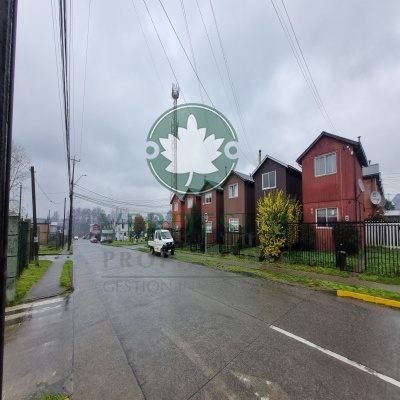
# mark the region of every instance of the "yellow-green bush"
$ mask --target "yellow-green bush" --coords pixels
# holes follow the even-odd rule
[[[260,243],[260,254],[264,259],[267,255],[278,258],[286,242],[289,245],[298,242],[298,223],[301,218],[301,206],[297,199],[289,195],[285,195],[282,190],[274,190],[258,200],[257,213],[258,231]]]

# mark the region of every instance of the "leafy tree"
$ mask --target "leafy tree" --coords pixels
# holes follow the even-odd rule
[[[384,207],[384,210],[388,211],[393,210],[395,210],[395,206],[392,201],[390,201],[386,199]]]
[[[264,258],[268,255],[275,257],[279,256],[285,244],[292,245],[298,241],[298,224],[301,218],[301,206],[297,199],[289,195],[285,195],[282,190],[274,190],[258,200],[257,213],[258,229],[260,244],[260,257]]]
[[[136,237],[140,236],[141,232],[145,231],[146,227],[146,223],[142,215],[136,215],[133,222],[133,230]]]
[[[187,221],[187,230],[188,234],[197,235],[201,233],[202,225],[202,218],[200,209],[199,209],[195,203],[193,203],[190,214],[189,213],[186,217]]]

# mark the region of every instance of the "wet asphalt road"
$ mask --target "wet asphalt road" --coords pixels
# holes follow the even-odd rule
[[[74,243],[74,279],[75,291],[61,313],[48,319],[35,314],[28,320],[8,329],[15,333],[6,336],[6,356],[10,358],[13,353],[26,360],[20,367],[27,375],[25,387],[40,381],[55,385],[71,381],[75,399],[345,399],[400,399],[400,311],[293,286],[245,277],[127,249],[107,247],[81,240]],[[39,355],[35,347],[42,348],[44,360],[37,369],[46,368],[42,374],[30,369]],[[14,376],[14,385],[25,384],[17,379],[21,374],[16,362],[6,377]],[[60,363],[60,368],[53,367],[53,360]]]

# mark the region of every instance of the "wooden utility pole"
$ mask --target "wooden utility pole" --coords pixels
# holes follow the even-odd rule
[[[62,248],[64,248],[65,242],[65,221],[66,205],[66,198],[64,198],[64,209],[63,224],[62,241]]]
[[[0,397],[2,396],[3,380],[4,340],[5,303],[6,295],[7,267],[8,231],[10,179],[11,161],[12,135],[13,98],[14,78],[16,25],[17,9],[17,0],[2,0],[0,3],[0,160],[1,158],[0,167]]]
[[[34,253],[35,265],[39,266],[38,259],[38,249],[39,245],[38,240],[37,223],[36,210],[36,205],[35,184],[35,178],[34,174],[35,174],[33,165],[32,167],[31,165],[31,176],[32,198],[33,220],[33,231],[34,243],[33,245],[34,249]]]
[[[72,242],[72,232],[73,212],[73,200],[74,180],[74,172],[75,164],[81,161],[74,158],[71,160],[73,163],[72,176],[70,184],[70,211],[69,218],[68,239],[68,250],[69,252]]]

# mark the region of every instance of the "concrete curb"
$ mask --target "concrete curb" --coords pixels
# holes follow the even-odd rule
[[[400,301],[393,300],[387,299],[382,298],[369,295],[353,292],[342,290],[337,290],[337,296],[342,297],[348,297],[358,299],[364,301],[387,306],[398,308],[400,308]]]

